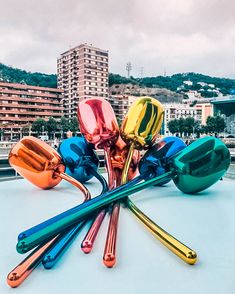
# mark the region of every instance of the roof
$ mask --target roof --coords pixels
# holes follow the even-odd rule
[[[227,95],[229,96],[225,96],[217,98],[213,100],[211,100],[211,103],[214,104],[231,103],[234,103],[235,101],[235,95]]]
[[[63,91],[63,90],[56,88],[43,87],[30,85],[17,83],[1,82],[0,80],[0,87],[2,86],[18,88],[19,89],[26,89],[39,90],[43,91],[58,92],[62,93]]]

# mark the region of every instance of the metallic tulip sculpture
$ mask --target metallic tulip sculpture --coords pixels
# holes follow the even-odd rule
[[[126,156],[128,149],[124,149],[125,144],[120,137],[115,145],[116,138],[113,136],[113,132],[107,132],[107,130],[111,128],[108,126],[114,126],[118,132],[117,120],[110,104],[102,99],[93,98],[82,101],[78,106],[78,119],[81,126],[81,131],[88,141],[96,146],[103,147],[105,150],[108,174],[109,180],[110,190],[115,187],[119,186],[121,182],[120,172],[123,168],[124,164],[123,164],[117,168],[115,161],[120,160],[121,157],[118,153],[124,152]],[[111,267],[114,265],[116,258],[116,252],[117,229],[119,210],[120,209],[119,204],[114,204],[112,208],[106,242],[103,259],[104,263],[107,267]],[[105,210],[102,210],[85,237],[81,245],[82,249],[85,253],[89,253],[93,246],[94,240],[97,235],[101,223],[105,214]],[[95,131],[88,128],[90,126],[89,117],[95,117],[96,127]],[[131,179],[134,175],[133,172],[128,174]],[[135,161],[135,171],[137,166],[138,161]],[[86,106],[86,113],[83,111]],[[91,135],[95,133],[98,136]],[[133,167],[133,160],[132,165]]]
[[[109,102],[101,98],[92,98],[81,101],[78,105],[77,113],[81,131],[83,135],[89,143],[93,144],[97,149],[104,149],[105,163],[107,168],[109,188],[110,190],[116,187],[116,181],[117,181],[112,165],[110,154],[110,150],[111,146],[115,145],[119,135],[119,130],[117,121],[113,110]],[[90,253],[93,247],[94,242],[98,233],[100,227],[106,214],[106,210],[102,210],[97,216],[82,242],[81,247],[84,253]]]
[[[127,184],[119,188],[119,190],[126,189],[135,184],[140,182],[140,181],[155,177],[162,173],[162,169],[166,169],[167,160],[171,156],[177,152],[181,150],[186,146],[184,142],[180,139],[176,137],[168,137],[160,141],[155,145],[145,154],[140,163],[140,169],[141,175],[137,177],[131,181]],[[111,149],[111,155],[112,165],[115,172],[120,174],[120,169],[123,165],[125,161],[125,156],[128,151],[124,142],[120,138],[116,144],[115,148]],[[129,178],[131,179],[136,173],[136,166],[139,159],[139,153],[135,151],[134,154],[133,161],[129,170]],[[114,260],[113,258],[106,261],[113,264]],[[57,216],[50,220],[56,221]],[[165,183],[165,180],[164,180],[161,184]],[[169,179],[166,180],[169,181]]]
[[[9,162],[12,167],[22,176],[33,184],[40,188],[45,189],[49,189],[54,187],[59,184],[62,179],[63,179],[69,182],[73,185],[80,189],[82,193],[86,195],[86,197],[90,197],[89,191],[79,182],[75,180],[75,179],[64,173],[65,169],[65,166],[59,154],[54,149],[44,142],[32,136],[28,136],[20,140],[11,150],[9,154]]]
[[[97,172],[98,166],[98,158],[93,149],[92,145],[87,143],[87,141],[82,137],[73,137],[63,141],[60,145],[58,151],[66,165],[66,172],[77,179],[82,183],[90,180],[92,176],[95,176],[101,184],[103,188],[102,193],[106,192],[108,190],[108,186],[106,180]],[[85,253],[89,253],[91,250],[99,229],[101,225],[105,215],[105,209],[99,213],[93,221],[82,243],[81,247]],[[81,150],[81,146],[86,146],[85,150]]]
[[[44,142],[36,138],[28,136],[30,137],[25,137],[14,146],[10,152],[9,157],[9,162],[21,175],[40,188],[47,189],[54,187],[60,182],[62,178],[65,179],[80,189],[84,195],[85,201],[91,198],[88,190],[79,182],[64,173],[65,167],[61,158],[56,151]],[[56,262],[80,230],[84,224],[84,222],[78,225],[77,225],[71,230],[63,232],[46,243],[44,242],[8,274],[7,281],[11,287],[18,287],[43,260],[46,254],[53,250],[60,248],[57,254],[52,259],[52,254],[50,261],[50,266]],[[17,240],[22,240],[44,227],[45,226],[39,226],[35,229],[33,228],[20,234]],[[48,222],[43,225],[49,224]]]
[[[177,137],[169,136],[164,138],[159,141],[148,150],[142,158],[140,162],[138,168],[139,166],[140,177],[145,180],[158,176],[165,173],[167,171],[169,171],[169,160],[179,152],[187,147],[183,140]],[[167,178],[158,185],[163,185],[168,183],[171,179],[171,177]]]
[[[103,192],[107,191],[107,184],[105,180],[102,176],[97,173],[99,163],[98,158],[91,147],[82,137],[73,137],[63,141],[60,145],[58,150],[62,158],[63,162],[66,166],[66,172],[81,182],[85,181],[90,180],[93,175],[101,182],[103,188],[102,191]],[[76,236],[84,226],[85,222],[82,222],[66,232],[55,242],[53,242],[53,246],[45,253],[44,251],[44,256],[42,260],[43,265],[46,269],[50,269],[55,265]],[[28,236],[33,232],[29,230],[22,233],[18,236],[19,240],[25,238],[23,237]],[[35,255],[39,253],[36,251]],[[37,229],[41,229],[38,226]]]
[[[59,184],[62,178],[68,181],[75,186],[80,189],[85,196],[85,201],[91,198],[90,192],[87,189],[82,183],[70,176],[64,173],[66,166],[58,152],[44,142],[34,137],[25,137],[16,144],[12,149],[9,154],[9,161],[10,165],[14,167],[14,169],[26,179],[32,183],[40,188],[45,189],[49,189]],[[30,235],[43,227],[37,226],[37,228],[33,228],[23,232],[18,235],[18,240],[24,239]],[[91,159],[95,170],[98,168],[98,163],[95,155],[89,158]],[[88,147],[83,146],[83,152],[91,153]],[[49,224],[45,222],[44,225]]]
[[[107,168],[108,173],[109,187],[111,188],[114,186],[115,176],[113,172],[110,156],[110,147],[114,145],[118,138],[119,134],[119,130],[116,118],[113,110],[109,102],[104,99],[100,98],[89,98],[91,99],[86,99],[79,103],[77,113],[81,131],[88,143],[94,144],[96,149],[104,149],[105,160]]]
[[[154,143],[157,136],[162,126],[164,111],[163,107],[159,101],[153,98],[149,97],[139,97],[131,106],[122,124],[120,133],[122,138],[127,145],[129,145],[129,152],[125,164],[122,175],[122,184],[126,183],[128,171],[133,153],[134,149],[141,150],[147,149]]]
[[[134,152],[135,148],[140,150],[148,148],[154,141],[162,125],[163,115],[164,111],[162,105],[155,99],[148,97],[140,97],[132,104],[123,122],[121,129],[121,133],[122,139],[130,146],[126,148],[126,152],[125,157],[122,158],[124,163],[121,169],[122,171],[121,177],[119,176],[121,185],[126,184],[128,177],[128,172],[130,167]],[[118,222],[120,210],[120,203],[118,202],[113,205],[112,213],[111,214],[109,228],[107,236],[106,241],[105,251],[103,256],[104,264],[109,267],[113,267],[116,262],[116,244],[117,238]]]
[[[67,174],[76,179],[80,182],[84,183],[90,180],[93,176],[101,183],[102,187],[102,194],[108,190],[108,186],[106,181],[102,175],[97,172],[99,165],[99,160],[97,155],[94,151],[92,146],[82,137],[72,137],[62,141],[58,148],[58,152],[62,158],[63,161],[66,167],[66,174]]]
[[[51,224],[39,231],[24,239],[19,241],[17,245],[17,251],[20,253],[24,253],[32,249],[43,242],[55,236],[67,228],[89,216],[97,210],[102,208],[116,201],[123,199],[128,196],[152,185],[161,183],[167,178],[171,177],[175,183],[176,187],[184,193],[192,194],[197,193],[206,189],[218,181],[224,174],[228,168],[230,163],[230,155],[228,150],[224,143],[218,139],[213,137],[204,137],[194,142],[171,158],[169,165],[169,171],[161,175],[125,189],[121,187],[118,188],[87,201],[70,210],[64,212],[63,217],[57,216],[58,219]],[[166,241],[168,247],[174,252],[176,244],[174,243],[175,239],[171,236],[167,239],[165,239],[166,235],[166,232],[158,227],[159,233],[158,233],[161,238]]]
[[[132,186],[138,183],[143,180],[147,180],[156,177],[165,173],[169,168],[169,162],[170,158],[178,152],[184,149],[186,145],[182,140],[176,137],[166,137],[150,148],[145,154],[139,163],[139,167],[140,175],[133,180],[124,185],[127,188]],[[162,241],[162,239],[158,237],[157,231],[152,229],[153,225],[159,228],[154,222],[149,219],[149,222],[151,222],[151,229],[146,224],[146,220],[147,216],[140,210],[130,201],[128,201],[128,206],[129,208],[150,231],[155,237]],[[188,247],[178,241],[178,247],[181,246],[181,253],[183,250],[183,254],[177,254],[179,257],[188,263],[192,264],[196,262],[196,253]],[[115,244],[111,238],[111,248],[109,252],[115,253]],[[115,254],[113,254],[109,260],[109,264],[113,265],[115,262]],[[114,223],[112,230],[112,236],[116,236],[116,223]],[[171,178],[167,178],[157,185],[161,185],[165,184],[171,180]],[[190,258],[184,258],[189,253],[187,252],[191,252]],[[123,159],[121,160],[125,161],[126,155],[122,153]],[[137,208],[138,210],[138,214],[136,214]],[[164,245],[166,244],[162,242]]]
[[[102,193],[106,192],[108,188],[106,180],[97,171],[99,164],[98,158],[96,154],[92,148],[86,141],[83,137],[72,137],[64,140],[59,146],[58,151],[61,156],[64,163],[66,167],[66,173],[79,181],[83,183],[89,180],[94,176],[98,179],[102,186]],[[56,264],[59,259],[63,254],[83,227],[86,222],[85,221],[77,225],[67,232],[64,235],[56,245],[46,253],[42,261],[44,268],[51,269]]]
[[[110,217],[108,229],[106,239],[103,257],[103,261],[104,265],[110,268],[114,266],[116,262],[116,256],[117,236],[118,224],[120,205],[119,203],[115,203],[112,207]],[[120,186],[121,182],[121,176],[123,168],[125,164],[125,160],[128,153],[128,147],[119,135],[118,140],[115,145],[111,148],[110,153],[111,161],[113,169],[115,174],[116,182],[116,187]],[[138,163],[140,158],[140,154],[138,150],[134,151],[128,172],[128,180],[132,180],[136,176],[138,167]]]
[[[115,186],[120,186],[121,173],[124,163],[124,159],[127,152],[126,145],[123,141],[120,136],[119,136],[117,141],[114,146],[111,146],[110,151],[111,164],[113,171],[115,182]],[[102,222],[106,212],[105,208],[98,214],[97,218],[93,223],[90,229],[85,237],[82,242],[81,247],[84,253],[90,253],[93,247],[94,242],[99,230],[101,223]],[[136,176],[137,172],[137,168],[140,156],[139,152],[137,151],[133,154],[133,159],[131,163],[131,166],[128,173],[128,178],[131,180]],[[110,223],[115,222],[115,218],[110,218]],[[107,235],[114,233],[108,229]],[[109,244],[106,243],[105,248],[109,248]],[[107,266],[111,266],[108,263]],[[105,260],[105,258],[102,259]]]

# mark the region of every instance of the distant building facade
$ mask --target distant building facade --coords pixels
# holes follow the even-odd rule
[[[46,120],[50,117],[57,119],[61,118],[63,114],[62,97],[62,90],[55,88],[48,88],[12,83],[0,82],[0,127],[5,135],[9,134],[13,135],[18,134],[20,130],[24,127],[31,125],[36,119],[41,118]]]
[[[110,95],[107,100],[109,101],[113,109],[119,123],[122,122],[126,115],[128,111],[129,107],[129,97],[126,95]]]
[[[201,121],[202,125],[206,125],[207,118],[210,116],[213,116],[213,108],[211,103],[198,103],[195,105],[197,109],[201,109]]]
[[[193,118],[201,123],[202,121],[202,109],[199,108],[195,106],[191,107],[189,105],[174,103],[172,104],[163,104],[165,112],[164,113],[164,124],[163,128],[164,132],[164,135],[169,135],[171,134],[168,128],[168,123],[173,120],[176,119],[182,118],[193,117]]]
[[[70,118],[76,116],[78,102],[81,100],[92,97],[99,97],[108,98],[108,64],[109,60],[108,51],[94,47],[92,45],[82,44],[61,54],[57,61],[58,84],[58,88],[63,89],[64,93],[63,105],[65,117]]]

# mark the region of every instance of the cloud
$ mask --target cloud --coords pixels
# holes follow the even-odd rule
[[[222,76],[235,77],[235,20],[234,16],[235,2],[228,0],[221,1],[215,0],[147,0],[143,1],[137,0],[103,0],[99,1],[93,0],[43,0],[39,1],[31,0],[0,0],[0,62],[27,70],[51,73],[56,72],[56,58],[69,48],[84,42],[91,43],[96,46],[110,51],[110,72],[125,74],[125,65],[129,60],[133,66],[132,74],[137,77],[140,73],[140,67],[144,67],[144,75],[161,75],[165,69],[168,74],[192,71],[204,73],[214,76]]]

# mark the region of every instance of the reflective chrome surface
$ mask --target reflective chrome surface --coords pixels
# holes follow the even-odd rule
[[[140,97],[132,104],[122,124],[120,132],[123,139],[128,145],[134,144],[134,149],[145,149],[154,142],[162,126],[163,119],[164,109],[161,103],[157,100],[153,98],[149,97]]]
[[[64,172],[65,167],[60,156],[57,151],[52,148],[44,142],[32,136],[28,136],[20,140],[11,150],[9,154],[9,162],[12,167],[22,176],[28,180],[35,185],[43,189],[48,189],[53,187],[57,185],[62,179],[54,173],[57,172]]]

